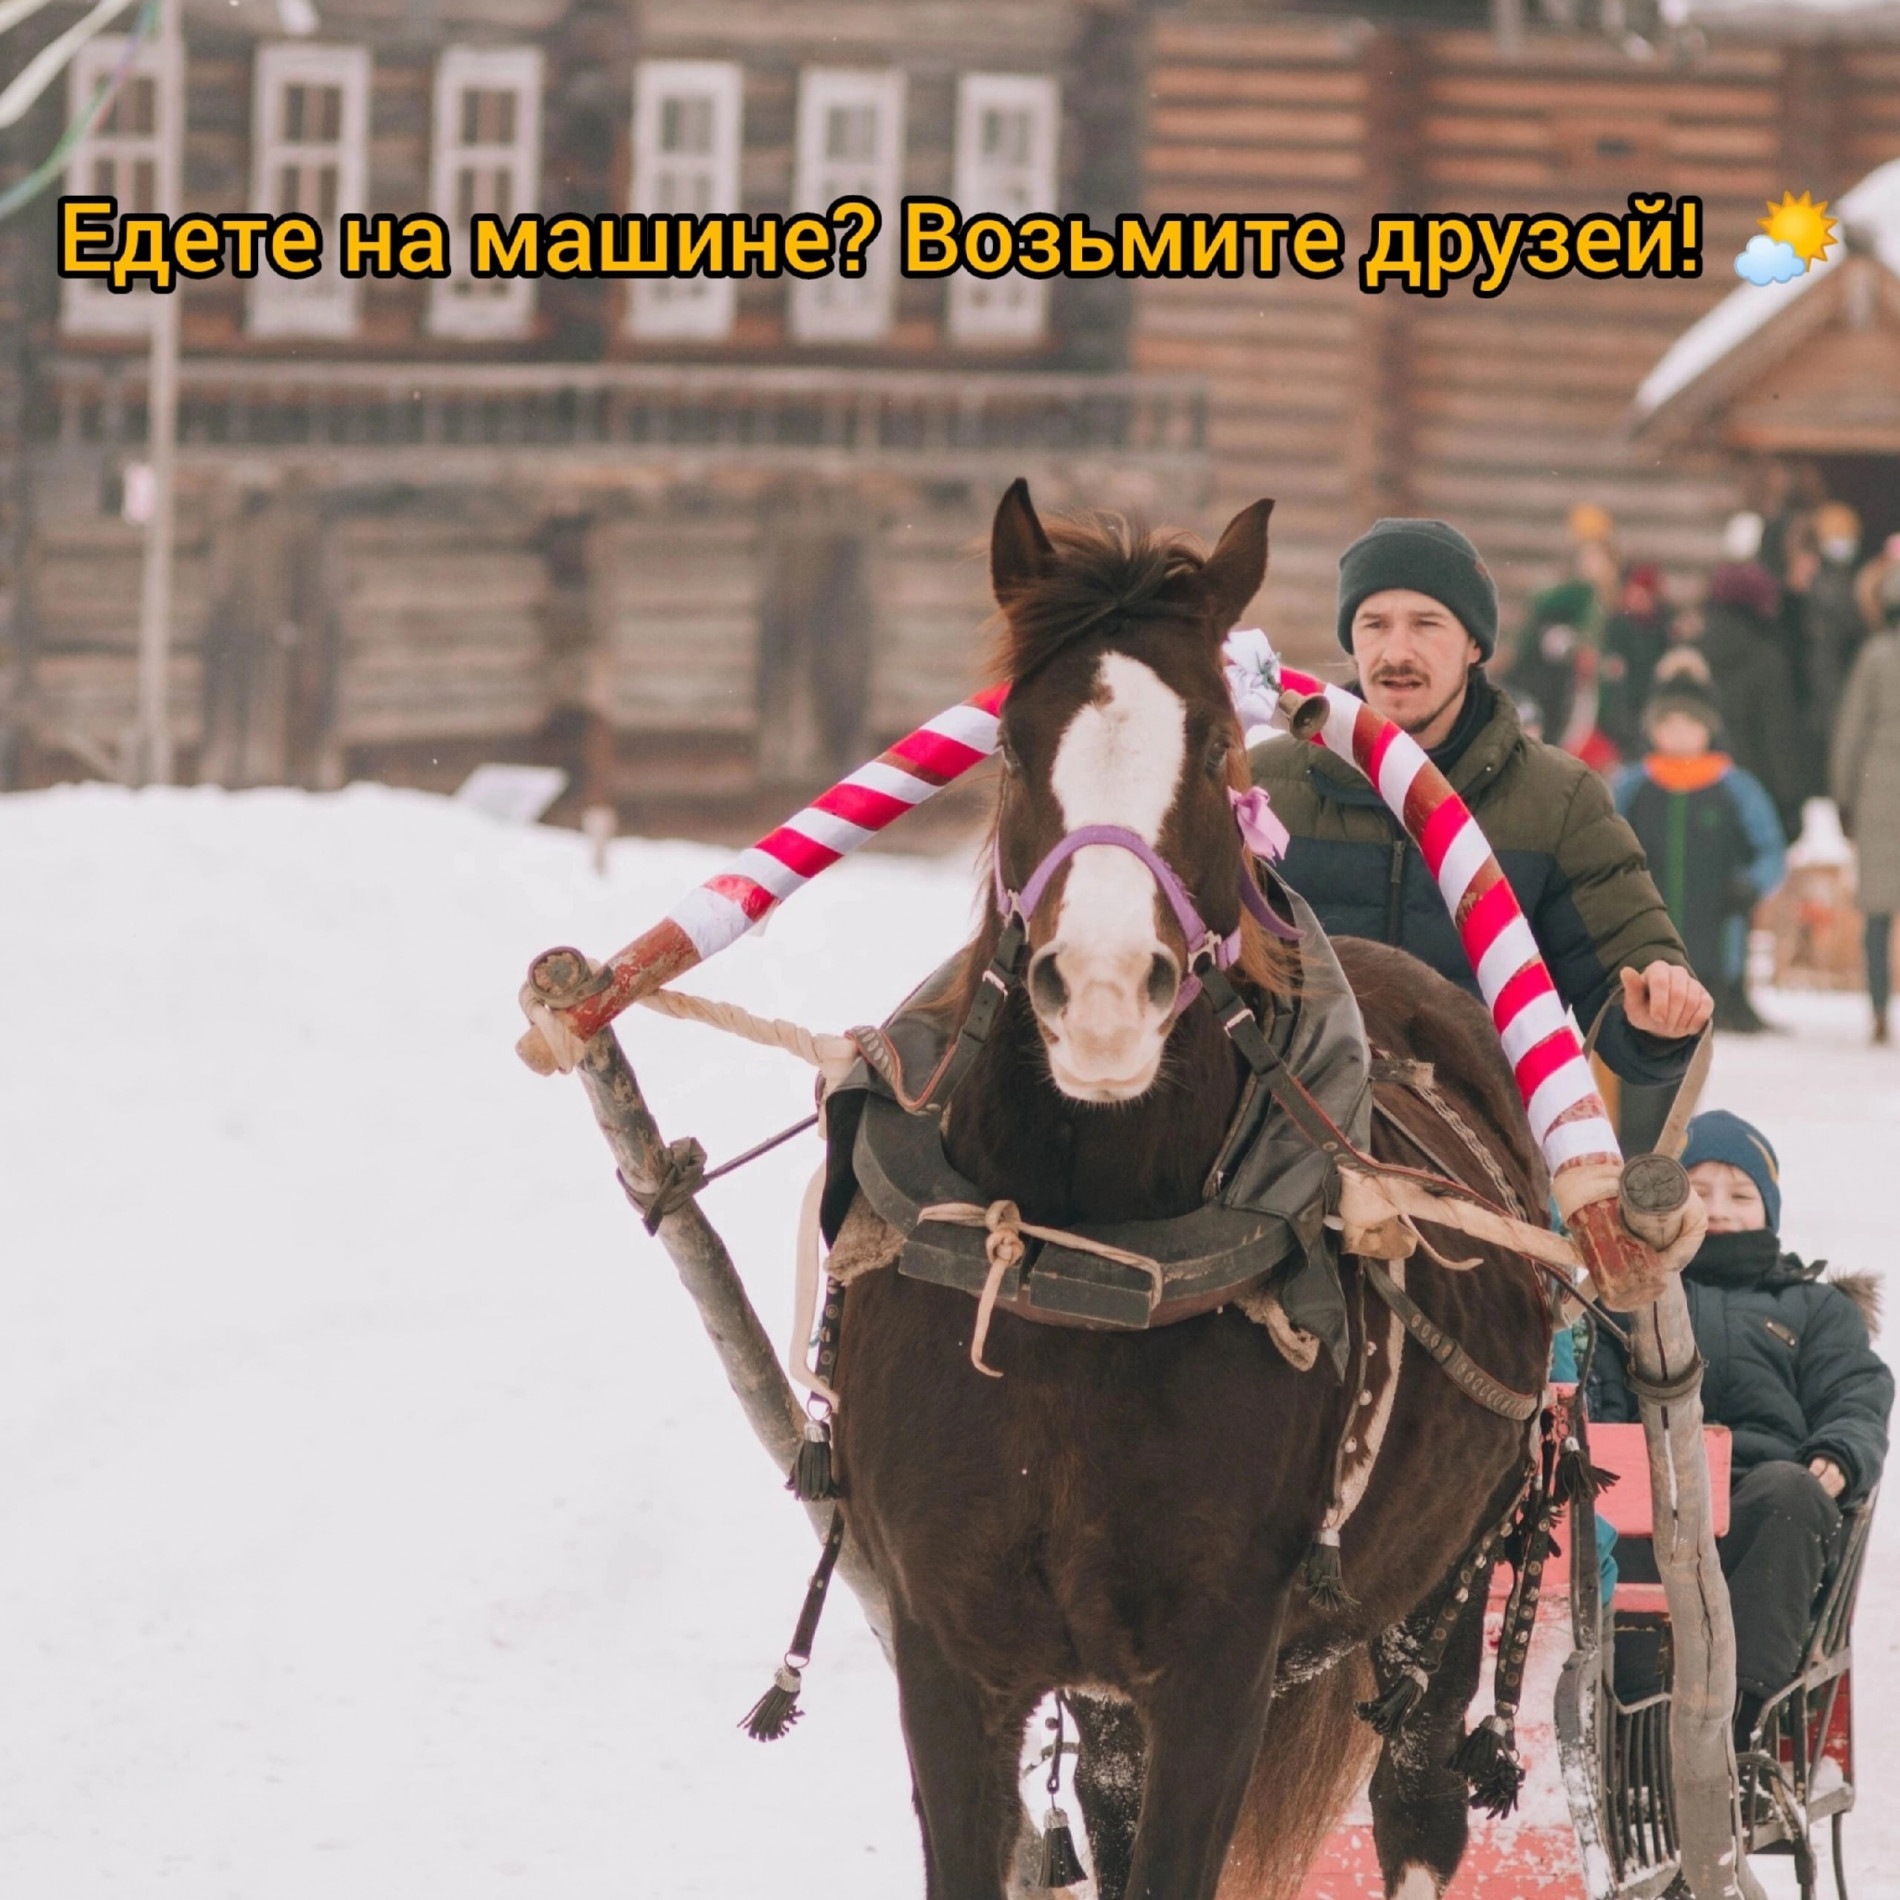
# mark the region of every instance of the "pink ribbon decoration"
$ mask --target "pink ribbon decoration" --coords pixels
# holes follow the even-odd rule
[[[1277,861],[1284,856],[1290,842],[1290,835],[1286,827],[1271,810],[1268,793],[1264,788],[1256,786],[1243,794],[1230,789],[1228,794],[1242,838],[1253,853],[1262,860]]]

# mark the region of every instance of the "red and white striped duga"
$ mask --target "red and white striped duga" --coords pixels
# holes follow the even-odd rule
[[[536,1004],[529,1013],[534,1027],[519,1047],[532,1066],[571,1069],[589,1040],[633,1003],[735,942],[813,878],[992,755],[997,747],[1000,711],[1009,688],[1000,684],[983,690],[935,717],[847,776],[687,895],[662,920],[608,959],[600,987],[577,1003],[559,1010]]]

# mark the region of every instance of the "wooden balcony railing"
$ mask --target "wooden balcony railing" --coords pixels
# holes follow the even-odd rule
[[[1200,466],[1206,457],[1206,387],[1193,379],[1122,375],[927,373],[826,369],[596,364],[291,363],[188,357],[181,366],[180,451],[187,459],[264,453],[296,460],[468,460],[661,458],[795,464],[895,465],[919,472],[1032,456],[1131,459],[1150,466]],[[145,435],[143,359],[57,359],[38,433],[66,449],[138,449]]]

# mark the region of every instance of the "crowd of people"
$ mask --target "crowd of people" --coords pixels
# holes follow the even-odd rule
[[[1900,534],[1869,551],[1856,510],[1824,494],[1812,474],[1771,469],[1759,507],[1733,515],[1724,534],[1723,557],[1693,590],[1670,589],[1657,565],[1619,557],[1613,519],[1590,503],[1571,512],[1572,576],[1534,596],[1515,641],[1494,668],[1528,730],[1602,772],[1637,836],[1695,969],[1714,995],[1717,1027],[1745,1032],[1763,1028],[1746,991],[1748,918],[1783,878],[1786,848],[1801,837],[1808,800],[1831,798],[1854,845],[1874,1041],[1890,1040],[1893,914],[1900,908]]]

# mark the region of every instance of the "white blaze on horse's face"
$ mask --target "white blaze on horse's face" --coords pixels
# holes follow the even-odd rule
[[[1156,1078],[1181,980],[1180,962],[1156,932],[1157,888],[1150,871],[1130,852],[1111,845],[1083,846],[1070,861],[1052,937],[1031,962],[1029,990],[1045,1038],[1051,1075],[1064,1095],[1095,1103],[1133,1100],[1146,1092]],[[1099,824],[1126,827],[1155,847],[1178,792],[1186,746],[1186,705],[1150,668],[1128,655],[1110,652],[1100,662],[1095,697],[1075,714],[1059,741],[1050,780],[1068,832]]]

